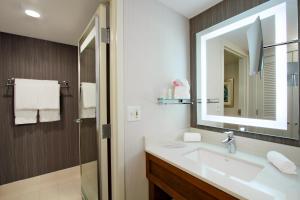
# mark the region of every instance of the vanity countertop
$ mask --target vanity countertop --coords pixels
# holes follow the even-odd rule
[[[182,170],[216,187],[239,199],[262,200],[300,200],[300,170],[298,166],[297,171],[298,175],[287,175],[280,172],[264,158],[237,151],[236,153],[232,154],[227,153],[227,148],[200,142],[198,143],[192,143],[157,141],[146,139],[145,144],[145,151]],[[255,178],[249,181],[244,181],[221,173],[217,170],[208,172],[204,170],[201,164],[189,159],[185,156],[189,153],[195,151],[200,148],[206,150],[218,153],[233,159],[237,159],[252,163],[263,167],[263,169],[259,172]]]

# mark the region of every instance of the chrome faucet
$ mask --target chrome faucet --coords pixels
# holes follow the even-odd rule
[[[227,134],[227,138],[221,142],[225,144],[227,148],[229,153],[235,153],[236,151],[236,145],[234,136],[234,132],[232,131],[228,131],[223,133]]]

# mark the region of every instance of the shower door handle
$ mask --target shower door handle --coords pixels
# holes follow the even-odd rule
[[[75,119],[74,122],[80,124],[82,121],[82,119],[78,118],[79,119]]]

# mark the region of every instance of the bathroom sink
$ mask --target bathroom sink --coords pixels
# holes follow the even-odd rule
[[[242,160],[238,159],[215,152],[209,150],[201,149],[196,150],[185,155],[185,157],[201,165],[203,173],[207,173],[211,174],[214,173],[222,174],[223,176],[227,176],[232,179],[237,179],[242,181],[246,181],[248,182],[254,179],[257,175],[263,168],[262,166]]]

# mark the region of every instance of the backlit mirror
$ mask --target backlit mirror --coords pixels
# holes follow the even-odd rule
[[[275,45],[298,39],[298,9],[297,0],[271,0],[232,18],[196,34],[197,50],[197,98],[200,99],[197,109],[197,124],[203,125],[247,131],[289,138],[298,139],[299,135],[299,76],[298,53],[298,43],[283,45]],[[251,56],[254,56],[249,53],[249,45],[252,41],[247,34],[251,26],[258,18],[260,19],[263,39],[262,64],[261,70],[257,70],[253,75],[253,66],[250,65]]]

